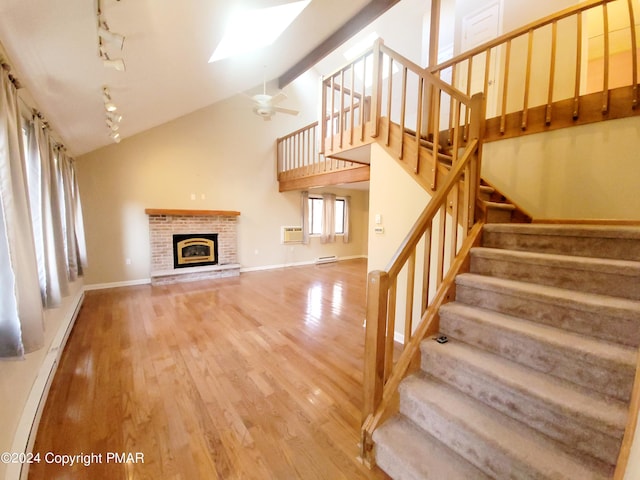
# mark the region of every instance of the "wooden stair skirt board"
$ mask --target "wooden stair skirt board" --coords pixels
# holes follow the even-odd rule
[[[400,411],[374,432],[376,463],[393,478],[438,480],[443,479],[612,479],[627,421],[640,335],[640,227],[509,224],[487,224],[483,232],[483,245],[471,251],[470,272],[457,276],[456,300],[440,308],[440,333],[449,339],[445,344],[428,337],[421,344],[421,369],[404,380],[400,387]]]

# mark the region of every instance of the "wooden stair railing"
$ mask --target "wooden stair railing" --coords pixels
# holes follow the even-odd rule
[[[452,85],[468,94],[479,91],[484,93],[488,103],[486,141],[609,119],[640,114],[638,110],[638,56],[634,7],[634,0],[589,0],[536,21],[461,54],[430,69],[432,74],[449,79]],[[601,15],[603,48],[601,87],[588,89],[585,81],[588,65],[583,62],[586,15]],[[617,78],[617,72],[611,68],[613,54],[610,47],[611,39],[614,34],[619,37],[624,32],[627,44],[631,64],[627,78]],[[615,18],[627,17],[627,26],[612,25],[612,12],[616,13]],[[453,143],[453,125],[451,125],[441,139]],[[496,65],[500,68],[493,79],[491,73]],[[513,81],[521,77],[524,81]]]
[[[436,158],[443,153],[445,147],[455,161],[465,142],[457,142],[445,146],[433,141],[438,135],[442,125],[451,125],[456,132],[469,129],[470,97],[432,75],[428,71],[384,45],[382,39],[377,39],[373,46],[347,65],[323,78],[322,110],[326,116],[320,127],[320,152],[328,156],[365,144],[382,135],[378,140],[394,150],[397,158],[409,164],[416,175],[424,169],[428,170],[430,189],[436,191],[438,184],[438,171]],[[407,145],[408,135],[392,135],[392,127],[397,125],[401,132],[414,132],[412,146]],[[356,104],[356,100],[361,100],[361,105]],[[365,101],[370,98],[370,105]]]
[[[478,242],[483,222],[482,217],[476,221],[475,208],[478,198],[481,156],[482,127],[484,120],[484,101],[481,95],[475,95],[468,106],[470,111],[469,140],[463,154],[454,160],[450,170],[385,270],[369,272],[367,298],[365,348],[363,423],[361,433],[361,457],[366,464],[374,465],[372,434],[377,427],[393,410],[399,384],[409,371],[419,354],[419,343],[427,335],[437,331],[438,325],[437,313],[440,306],[452,298],[455,276],[464,269],[470,248]],[[394,361],[394,340],[396,317],[399,312],[404,314],[404,347],[398,359]],[[399,298],[399,291],[404,291],[404,298]],[[416,325],[413,318],[420,320]]]

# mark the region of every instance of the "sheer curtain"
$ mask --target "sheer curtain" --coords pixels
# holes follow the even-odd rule
[[[343,239],[343,243],[349,243],[350,241],[350,201],[351,199],[349,195],[344,198],[344,222]]]
[[[321,243],[328,243],[335,242],[335,206],[336,196],[333,194],[322,194],[323,202],[323,212],[322,231],[320,237]]]
[[[40,287],[44,307],[54,307],[60,304],[62,297],[68,295],[69,292],[61,216],[59,184],[56,172],[54,146],[41,120],[36,117],[28,125],[27,142],[27,166],[30,204]]]
[[[66,251],[68,272],[70,280],[76,280],[79,275],[82,275],[82,270],[86,265],[86,252],[84,238],[84,229],[82,221],[82,216],[79,192],[73,162],[66,154],[63,149],[57,149],[57,161],[60,174],[61,188],[63,208],[62,207],[64,240]]]
[[[301,194],[301,200],[302,222],[303,240],[303,244],[309,244],[309,195],[308,191],[303,191]]]
[[[40,348],[44,341],[43,313],[30,215],[24,164],[24,150],[22,140],[22,129],[16,89],[5,70],[0,67],[0,205],[2,212],[0,226],[0,289],[0,357],[15,357]]]

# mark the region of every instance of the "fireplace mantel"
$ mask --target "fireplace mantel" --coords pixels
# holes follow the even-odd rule
[[[240,212],[236,211],[216,210],[200,210],[178,209],[158,209],[148,208],[144,210],[147,215],[162,215],[185,216],[239,216]]]

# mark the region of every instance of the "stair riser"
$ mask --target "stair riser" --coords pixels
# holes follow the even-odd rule
[[[628,401],[635,372],[635,366],[612,361],[571,348],[571,345],[562,345],[548,343],[539,338],[535,338],[491,324],[486,324],[477,319],[465,317],[442,309],[440,313],[440,332],[447,335],[514,361],[539,371],[552,375],[624,401]]]
[[[594,309],[589,309],[579,304],[573,304],[569,301],[561,302],[555,299],[542,296],[531,296],[515,291],[504,290],[500,291],[491,291],[481,288],[458,284],[456,288],[456,301],[507,314],[574,332],[630,346],[637,347],[640,343],[640,331],[637,327],[638,321],[630,312],[608,308]]]
[[[599,424],[595,419],[582,416],[577,411],[571,412],[562,411],[560,406],[547,400],[535,397],[530,392],[522,391],[503,383],[501,379],[489,375],[473,366],[448,355],[440,355],[441,349],[428,345],[422,347],[422,369],[431,375],[451,385],[470,396],[515,419],[522,422],[567,446],[611,464],[615,464],[620,446],[622,431],[612,431],[611,426]]]
[[[468,461],[493,478],[504,479],[509,478],[523,480],[546,480],[546,476],[542,473],[534,470],[531,465],[513,458],[483,438],[447,417],[446,413],[431,405],[416,400],[408,393],[401,391],[400,400],[400,411],[414,422]]]
[[[479,470],[465,461],[446,446],[428,434],[408,419],[399,416],[387,422],[373,433],[373,439],[375,443],[375,454],[376,464],[394,479],[419,480],[491,480]]]
[[[471,262],[471,272],[479,274],[568,289],[591,293],[614,296],[636,300],[640,300],[640,274],[632,274],[615,271],[602,271],[594,269],[585,269],[564,265],[555,264],[541,260],[534,262],[524,261],[511,257],[497,258],[493,256],[487,258],[472,251]]]
[[[590,257],[615,259],[636,261],[640,260],[640,243],[637,239],[619,238],[606,238],[559,235],[541,235],[484,231],[483,236],[483,246],[488,247],[522,251]]]

